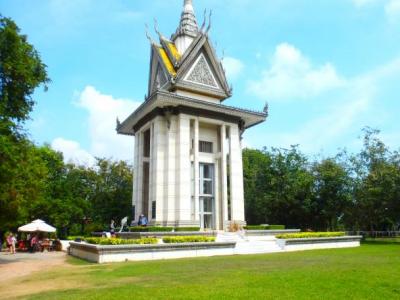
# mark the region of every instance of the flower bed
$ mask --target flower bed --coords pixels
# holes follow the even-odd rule
[[[131,232],[173,232],[171,231],[180,232],[193,232],[200,231],[200,227],[175,227],[153,226],[133,226],[135,227],[130,227],[129,230]]]
[[[170,236],[168,237],[164,237],[163,240],[164,243],[188,243],[207,242],[215,242],[215,237],[201,236]]]
[[[285,229],[285,225],[248,225],[243,227],[245,228],[243,229],[248,230],[281,230]]]
[[[280,234],[276,235],[276,238],[281,239],[302,239],[313,238],[332,237],[337,237],[344,236],[346,232],[301,232],[297,233],[292,233]]]
[[[188,231],[193,232],[200,231],[200,227],[175,227],[174,230],[176,232],[190,232]]]
[[[86,238],[85,241],[90,244],[101,245],[121,245],[140,244],[157,244],[158,240],[155,238],[150,238],[130,239],[110,238],[94,237],[90,237],[92,238]]]
[[[173,228],[173,227],[154,226],[135,226],[129,228],[130,232],[172,232]]]

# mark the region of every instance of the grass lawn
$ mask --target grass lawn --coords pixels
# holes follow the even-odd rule
[[[319,250],[289,253],[201,258],[142,262],[117,263],[105,265],[90,264],[70,257],[68,265],[55,271],[37,276],[31,276],[18,283],[21,289],[26,283],[44,286],[62,282],[59,289],[30,295],[30,299],[175,299],[381,299],[400,299],[400,243],[395,240],[388,242],[384,241],[365,242],[361,247],[345,249]]]

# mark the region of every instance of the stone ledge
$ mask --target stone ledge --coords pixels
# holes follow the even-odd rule
[[[245,230],[246,234],[246,235],[250,236],[269,235],[273,235],[289,233],[295,233],[300,232],[300,229],[282,229],[280,230]]]
[[[72,249],[76,249],[92,253],[99,254],[131,253],[152,252],[176,251],[183,250],[198,250],[207,249],[230,248],[234,248],[237,242],[210,242],[188,243],[181,243],[159,244],[149,244],[141,245],[137,244],[125,245],[98,245],[83,243],[74,242],[70,242],[70,246]]]
[[[330,243],[351,242],[359,242],[362,238],[362,236],[341,236],[339,237],[328,237],[306,238],[297,238],[281,239],[277,239],[280,244],[290,245],[305,244],[311,244]]]
[[[120,232],[122,233],[117,232],[115,233],[117,237],[125,239],[138,239],[142,237],[151,237],[156,236],[154,237],[175,236],[189,236],[193,235],[208,236],[215,236],[217,235],[217,231],[179,231],[177,232]],[[103,234],[103,232],[93,232],[92,235],[97,237],[101,237]]]

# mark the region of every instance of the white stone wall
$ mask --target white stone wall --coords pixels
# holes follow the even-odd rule
[[[244,223],[244,212],[242,160],[239,129],[237,124],[183,114],[167,116],[158,116],[142,127],[136,134],[133,202],[136,206],[136,221],[141,213],[145,214],[153,224],[158,224],[166,226],[199,226],[199,163],[214,163],[215,212],[214,213],[216,229],[223,229],[228,221],[227,184],[227,153],[229,153],[231,197],[231,216],[233,221]],[[151,134],[149,197],[149,209],[146,213],[142,211],[143,175],[143,132],[150,128]],[[198,151],[198,140],[213,142],[213,153],[202,153]],[[192,199],[192,174],[191,165],[192,161],[194,165],[194,209]],[[154,200],[156,201],[156,219],[151,219],[151,207]],[[225,139],[226,127],[229,129],[229,143]],[[194,152],[191,148],[192,137],[194,141]],[[194,127],[191,132],[190,124]]]

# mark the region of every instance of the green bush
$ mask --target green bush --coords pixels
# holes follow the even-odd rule
[[[77,239],[85,240],[85,237],[83,236],[68,236],[67,235],[66,240],[71,240],[73,241]]]
[[[88,235],[87,236],[91,235],[92,232],[99,232],[108,231],[108,229],[107,225],[102,224],[98,223],[92,223],[85,225],[84,230],[84,235]]]
[[[215,242],[215,237],[203,236],[171,236],[169,237],[164,237],[163,240],[164,243],[186,243],[205,242]]]
[[[148,227],[140,226],[129,227],[130,232],[172,232],[173,228],[173,227],[152,226],[146,226]]]
[[[158,240],[155,238],[151,238],[131,239],[109,238],[93,237],[89,237],[91,238],[86,238],[85,241],[90,244],[103,245],[120,245],[139,244],[157,244]]]
[[[245,228],[243,229],[248,230],[281,230],[285,229],[285,225],[248,225],[243,227]]]
[[[200,227],[175,227],[174,230],[176,232],[188,231],[192,232],[196,231],[200,231]]]
[[[345,234],[345,232],[300,232],[298,233],[292,233],[282,234],[276,235],[276,238],[281,239],[301,238],[308,238],[327,237],[333,237],[344,236]]]

